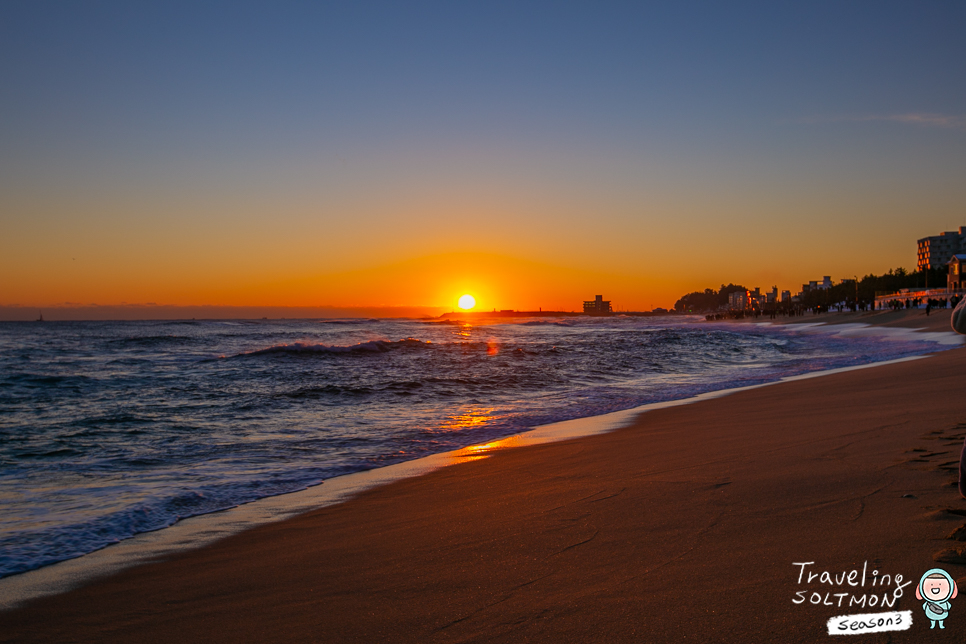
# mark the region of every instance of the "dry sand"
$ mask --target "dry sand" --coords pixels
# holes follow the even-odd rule
[[[814,571],[876,570],[911,581],[895,608],[912,611],[914,623],[908,632],[854,637],[861,642],[962,641],[966,630],[966,594],[953,602],[946,630],[930,630],[913,591],[921,573],[940,564],[956,578],[966,577],[966,566],[934,563],[934,554],[962,543],[944,538],[966,521],[966,506],[953,484],[966,425],[966,352],[958,348],[917,360],[768,386],[686,406],[644,413],[629,427],[608,434],[539,446],[498,451],[491,456],[368,491],[351,501],[234,535],[213,545],[131,569],[64,594],[40,599],[0,615],[0,642],[812,642],[828,638],[825,623],[830,616],[878,610],[795,603],[797,591],[878,595],[894,590],[800,583],[798,562],[815,562]]]

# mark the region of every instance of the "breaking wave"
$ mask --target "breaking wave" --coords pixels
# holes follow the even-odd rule
[[[319,343],[300,343],[284,344],[244,353],[238,355],[246,357],[280,354],[369,354],[384,353],[398,349],[409,348],[424,348],[430,346],[432,342],[409,338],[396,341],[374,340],[346,346],[330,345]]]
[[[519,323],[519,326],[549,326],[568,327],[572,327],[574,323],[562,321],[555,321],[533,320],[525,322]]]

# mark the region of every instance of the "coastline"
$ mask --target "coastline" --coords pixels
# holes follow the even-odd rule
[[[484,525],[475,526],[485,536],[468,542],[456,541],[451,546],[458,549],[466,547],[472,550],[474,542],[485,551],[485,542],[492,543],[500,540],[499,536],[507,526],[507,522],[521,535],[526,534],[526,520],[522,524],[519,516],[521,508],[513,507],[519,502],[525,508],[534,501],[524,490],[516,489],[508,482],[503,480],[504,475],[510,479],[521,477],[519,469],[535,469],[545,472],[543,477],[536,478],[543,495],[565,501],[567,496],[578,491],[577,488],[585,487],[588,479],[610,479],[599,493],[591,493],[584,505],[607,501],[607,499],[624,497],[628,486],[623,486],[623,491],[612,490],[612,496],[608,494],[608,485],[617,485],[623,479],[615,477],[615,473],[597,471],[602,463],[618,466],[630,458],[640,458],[642,465],[656,468],[652,473],[645,467],[646,474],[625,477],[630,482],[642,478],[672,484],[668,490],[638,490],[636,505],[672,500],[675,494],[673,489],[681,488],[703,496],[710,493],[710,498],[705,501],[713,501],[718,492],[728,494],[733,489],[732,485],[740,482],[733,464],[715,458],[705,464],[694,459],[700,455],[690,453],[695,446],[687,444],[690,442],[680,435],[682,433],[696,433],[715,442],[723,442],[740,448],[743,441],[746,448],[755,449],[755,442],[775,443],[776,437],[759,431],[757,433],[731,419],[723,424],[732,429],[713,434],[707,425],[719,425],[721,415],[728,417],[727,411],[736,405],[748,405],[767,417],[781,411],[779,402],[783,396],[776,396],[774,390],[803,389],[793,395],[807,399],[811,396],[813,406],[817,401],[814,399],[816,392],[820,393],[817,406],[822,407],[821,400],[825,398],[842,398],[842,385],[829,386],[829,382],[843,381],[848,389],[856,384],[874,382],[889,388],[897,389],[895,379],[904,380],[912,376],[920,381],[915,387],[918,392],[934,397],[938,394],[927,391],[922,384],[923,376],[927,380],[941,380],[941,386],[948,389],[947,393],[955,391],[955,368],[962,365],[962,351],[946,351],[922,360],[900,361],[893,364],[873,363],[839,370],[839,373],[816,372],[782,381],[742,389],[714,392],[700,398],[674,401],[672,403],[659,403],[661,409],[652,409],[643,414],[641,409],[616,412],[623,417],[619,420],[602,417],[569,421],[564,424],[591,421],[599,424],[611,422],[611,425],[599,431],[613,429],[613,424],[626,424],[627,418],[636,417],[630,425],[605,434],[540,445],[508,451],[503,445],[491,445],[486,450],[460,450],[465,452],[462,456],[448,456],[464,462],[457,467],[438,469],[417,478],[408,477],[361,492],[358,489],[345,493],[353,495],[350,501],[295,516],[275,523],[266,524],[220,540],[197,550],[164,553],[165,560],[160,563],[149,563],[122,572],[71,591],[63,595],[54,596],[28,603],[24,607],[0,614],[0,622],[5,626],[0,637],[20,630],[21,637],[30,635],[18,627],[30,627],[30,631],[43,626],[40,632],[47,632],[49,637],[57,628],[57,619],[50,623],[39,617],[56,613],[64,618],[73,613],[75,619],[80,615],[75,612],[79,605],[86,605],[93,613],[80,619],[90,631],[82,629],[70,637],[84,641],[83,633],[90,633],[90,639],[104,638],[106,633],[109,640],[113,636],[103,630],[112,618],[131,624],[131,613],[122,606],[131,608],[131,602],[137,603],[136,599],[127,596],[133,592],[150,590],[149,594],[157,595],[153,583],[145,585],[147,579],[161,579],[168,588],[185,574],[207,574],[206,583],[221,584],[233,575],[223,567],[219,571],[204,570],[205,566],[196,570],[191,565],[185,569],[185,561],[206,561],[210,563],[213,559],[222,563],[237,558],[238,551],[248,553],[238,565],[241,568],[264,568],[267,547],[274,557],[283,556],[283,553],[279,552],[280,538],[301,532],[303,539],[294,538],[300,544],[296,549],[309,559],[320,555],[315,546],[309,547],[306,538],[311,542],[315,541],[304,533],[310,531],[327,537],[333,532],[326,528],[337,527],[341,530],[341,542],[319,546],[327,551],[334,547],[332,553],[341,549],[343,556],[356,547],[353,541],[360,536],[364,542],[370,539],[370,532],[384,535],[376,550],[392,550],[393,544],[385,539],[393,539],[384,533],[401,529],[397,524],[401,520],[407,524],[409,520],[419,522],[416,519],[403,519],[395,506],[397,502],[415,503],[414,507],[422,512],[424,521],[428,520],[425,514],[428,510],[432,516],[435,511],[440,516],[439,525],[434,525],[436,521],[423,524],[422,527],[436,532],[450,532],[468,528],[467,522],[477,524],[472,517],[467,517],[459,507],[452,507],[452,503],[466,503],[483,508],[493,517],[493,527]],[[417,566],[409,568],[409,573],[426,579],[448,579],[455,585],[457,581],[452,577],[462,568],[473,565],[461,565],[450,560],[448,564],[429,565],[421,575]],[[693,470],[695,467],[710,466],[712,469],[721,469],[720,476],[708,478],[704,475],[676,480],[676,477],[668,473],[677,471],[675,468],[667,469],[667,457],[681,462],[683,470]],[[633,435],[646,435],[649,441],[660,436],[659,446],[666,446],[670,453],[640,453],[641,447],[634,443]],[[344,604],[346,609],[351,609],[352,597],[366,605],[375,600],[369,589],[351,596],[336,593],[329,600]],[[548,557],[555,557],[567,552],[574,552],[566,557],[576,556],[585,544],[595,541],[604,528],[598,526],[591,537],[590,531],[586,536],[587,542],[579,540],[565,546],[561,551]],[[834,441],[839,438],[831,427],[811,428],[812,435],[819,431],[803,444],[812,445],[815,442]],[[165,606],[155,605],[154,608],[146,609],[144,607],[134,612],[139,615],[152,614],[153,620],[148,621],[155,624],[164,622]],[[689,533],[687,529],[680,536],[715,533],[717,522],[707,524],[701,522],[692,526],[695,530]],[[872,406],[894,408],[897,404],[894,396],[883,397],[883,392],[872,392],[871,397],[880,401]],[[345,629],[337,639],[345,639],[346,641],[363,641],[362,632],[373,635],[371,630],[361,630],[358,637]],[[862,418],[862,413],[857,409],[847,407],[837,409],[845,417],[858,416],[859,424],[869,421]],[[951,421],[958,410],[936,409],[927,413]],[[448,627],[439,633],[421,631],[424,640],[438,638],[448,641]],[[450,495],[437,496],[440,481],[445,483],[444,487],[458,488],[461,491],[454,497]],[[692,517],[675,517],[665,512],[663,515],[672,524],[678,519],[686,523],[708,514],[700,512]],[[579,561],[575,564],[585,575],[597,576],[594,565]],[[133,633],[125,631],[125,636],[116,641],[156,641],[147,635],[134,637]],[[217,614],[220,610],[237,611],[239,605],[230,603],[208,606]],[[600,523],[605,526],[616,526],[619,531],[628,532],[627,519]],[[532,546],[533,557],[526,554],[527,546],[518,554],[526,560],[538,559],[542,548]],[[566,519],[558,526],[560,535],[575,536]],[[494,515],[493,503],[517,517],[516,523],[497,512]],[[104,592],[125,600],[116,606],[114,601],[103,605]],[[358,526],[350,522],[347,523],[338,520],[346,512],[360,522]],[[488,481],[483,491],[470,485],[470,479]],[[864,431],[899,432],[900,422],[892,430],[877,426]],[[821,482],[812,480],[817,473],[803,471],[804,479],[815,485]],[[372,563],[358,562],[363,569],[355,571],[373,573]],[[848,504],[847,499],[834,499],[825,501],[833,506]],[[679,564],[673,563],[682,557],[672,558],[660,567],[674,567]],[[430,611],[438,617],[447,613],[443,606]],[[700,602],[696,598],[688,610],[701,611]],[[599,507],[611,505],[626,506],[626,501],[611,501]],[[284,553],[284,559],[299,558],[299,552]],[[497,498],[510,499],[502,504],[488,497],[491,491]],[[181,610],[169,614],[170,619],[182,619]],[[868,510],[860,500],[859,519]],[[921,419],[906,420],[905,424],[921,425]],[[855,434],[854,422],[848,422],[849,435]],[[598,455],[591,459],[582,454],[585,452],[595,452]],[[211,638],[221,641],[220,635],[205,635],[205,640]],[[827,415],[835,411],[835,407],[820,411]],[[268,619],[264,611],[255,610],[263,619]],[[939,492],[948,495],[949,489],[940,487]],[[396,558],[389,559],[397,567],[401,565]],[[334,560],[328,563],[340,569],[340,564]],[[519,550],[511,544],[503,544],[511,550]],[[458,619],[453,625],[467,621],[469,618]],[[645,566],[644,575],[651,574],[651,569]],[[477,458],[485,451],[490,458]],[[908,415],[907,411],[893,409],[897,413]],[[623,443],[627,449],[612,449]],[[122,587],[127,590],[118,596],[117,590]],[[252,511],[245,505],[235,509]],[[785,419],[794,424],[802,419]],[[555,467],[555,464],[568,464],[566,468]],[[877,456],[883,456],[882,448],[875,452]],[[935,365],[940,373],[924,364]],[[581,503],[572,499],[566,505]],[[398,583],[405,585],[405,574]],[[749,444],[750,433],[756,439]],[[427,589],[424,590],[438,599],[440,598]],[[704,422],[696,422],[695,418],[704,418]],[[768,508],[767,504],[761,506],[761,512]],[[268,592],[263,583],[261,593]],[[843,484],[848,484],[848,477],[842,479]],[[897,466],[891,463],[886,469],[891,469]],[[318,488],[325,488],[333,479]],[[334,629],[334,622],[325,622]],[[264,573],[258,578],[264,583]],[[966,421],[966,417],[956,420],[958,422]],[[800,433],[808,439],[808,432]],[[284,593],[292,601],[291,593]],[[740,402],[751,396],[751,401]],[[356,618],[362,620],[362,615],[356,614]],[[192,519],[181,522],[187,525]],[[101,553],[119,546],[112,546]],[[533,519],[533,516],[523,517],[524,519]],[[875,497],[879,490],[869,496]],[[907,506],[910,501],[902,499]],[[545,427],[543,431],[553,433]],[[908,441],[912,437],[902,436]],[[321,631],[328,632],[328,626]],[[650,534],[655,532],[652,525]],[[206,515],[197,519],[216,515]],[[335,520],[335,525],[327,522]],[[182,600],[177,600],[178,604],[184,603]],[[696,545],[686,552],[693,551]],[[170,531],[172,527],[160,532]],[[306,588],[298,586],[303,592]],[[380,470],[371,470],[379,474]],[[252,591],[257,596],[259,591]],[[804,322],[812,322],[806,318]]]
[[[764,386],[923,358],[919,355],[908,357],[812,371],[754,384],[726,387],[680,398],[655,402],[613,412],[551,423],[490,441],[381,467],[329,478],[323,483],[293,491],[266,497],[220,510],[187,517],[163,528],[139,533],[80,556],[0,579],[0,611],[7,610],[32,599],[61,593],[140,564],[204,546],[253,527],[282,520],[345,501],[368,489],[403,479],[423,475],[436,469],[487,457],[497,450],[540,444],[599,434],[632,424],[637,416],[646,412],[704,401]],[[961,345],[964,338],[950,332],[926,331],[920,328],[891,328],[856,323],[852,314],[829,314],[831,324],[806,318],[803,322],[792,322],[796,332],[842,335],[872,335],[888,339],[929,341],[941,345]],[[757,325],[768,326],[774,323],[757,321]]]
[[[440,453],[383,467],[346,474],[300,490],[268,497],[215,512],[188,517],[164,528],[138,534],[82,556],[0,579],[0,612],[15,608],[34,599],[63,593],[132,567],[185,551],[204,547],[227,537],[261,525],[281,521],[330,506],[346,502],[365,491],[405,479],[422,476],[438,469],[486,458],[500,450],[513,449],[587,437],[620,429],[631,425],[641,414],[701,402],[773,385],[922,359],[929,354],[799,374],[764,383],[710,391],[690,397],[653,403],[616,412],[557,422],[483,444]]]

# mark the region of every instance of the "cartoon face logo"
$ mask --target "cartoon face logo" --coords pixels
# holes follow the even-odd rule
[[[948,617],[951,606],[950,601],[958,596],[958,588],[956,583],[946,571],[941,569],[931,569],[922,576],[916,591],[916,598],[924,600],[923,609],[927,617],[931,622],[931,628],[935,628],[937,622],[941,629],[945,628],[943,621]]]
[[[924,598],[928,598],[932,601],[943,601],[948,597],[951,592],[950,586],[948,580],[944,577],[940,575],[933,575],[926,578],[922,585],[923,589],[922,593]]]

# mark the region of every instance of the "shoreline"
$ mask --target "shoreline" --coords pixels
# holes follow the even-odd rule
[[[181,641],[229,642],[246,641],[680,641],[683,632],[698,641],[810,642],[824,636],[827,618],[850,611],[793,601],[796,590],[825,590],[819,586],[798,586],[796,562],[814,561],[816,570],[848,570],[867,562],[881,572],[910,579],[935,566],[932,554],[953,544],[943,537],[964,521],[965,507],[943,467],[945,443],[960,445],[966,430],[966,408],[943,404],[959,393],[965,352],[955,349],[915,360],[782,383],[640,415],[631,426],[595,436],[496,452],[492,456],[368,490],[346,502],[241,532],[216,543],[138,566],[60,595],[38,599],[0,615],[0,641],[168,642],[174,630]],[[931,641],[960,641],[962,620],[946,631],[929,634]],[[922,641],[921,614],[912,631],[891,641]],[[911,395],[928,406],[915,409],[895,402]],[[896,609],[919,610],[914,599],[906,597]],[[961,579],[966,567],[940,564]]]
[[[13,609],[34,599],[60,594],[138,565],[181,552],[205,547],[227,537],[258,526],[285,520],[333,505],[344,503],[368,490],[406,479],[419,477],[439,469],[489,457],[498,450],[513,449],[587,437],[621,429],[630,425],[642,414],[715,399],[768,386],[928,358],[932,353],[799,374],[763,383],[710,391],[690,397],[652,403],[624,410],[552,423],[480,445],[473,445],[383,467],[346,474],[300,490],[263,498],[219,511],[188,517],[164,528],[137,534],[84,555],[0,579],[0,612]]]
[[[170,620],[176,620],[187,641],[236,641],[259,630],[264,641],[288,641],[326,636],[342,641],[386,640],[391,623],[415,628],[407,641],[519,641],[522,634],[583,634],[562,641],[586,641],[591,623],[617,641],[633,641],[628,632],[646,633],[645,641],[674,640],[674,605],[696,615],[687,628],[718,641],[749,641],[782,625],[795,627],[767,641],[814,641],[824,618],[847,611],[792,606],[796,561],[815,561],[822,570],[867,558],[911,578],[931,557],[963,515],[942,512],[943,507],[962,505],[954,488],[940,482],[946,472],[927,435],[945,433],[955,444],[966,430],[966,411],[958,401],[964,352],[952,350],[883,363],[870,363],[664,403],[658,409],[617,411],[633,421],[606,433],[513,449],[493,444],[465,454],[460,465],[358,491],[347,501],[239,532],[203,547],[171,553],[61,594],[44,597],[0,614],[0,641],[162,641]],[[781,596],[768,606],[767,628],[742,598],[746,591],[769,589]],[[679,589],[681,574],[699,584],[702,600]],[[735,630],[731,639],[720,637],[723,622]],[[300,609],[308,602],[322,602],[308,614]],[[963,567],[941,564],[962,578]],[[913,410],[901,399],[920,401]],[[605,416],[562,423],[579,424]]]
[[[614,431],[633,424],[640,415],[657,410],[692,404],[762,387],[926,358],[932,353],[803,373],[761,383],[714,390],[683,398],[657,402],[599,415],[560,421],[494,440],[482,445],[473,445],[383,467],[346,474],[303,489],[267,497],[221,510],[185,518],[163,528],[137,534],[84,555],[0,579],[0,613],[37,598],[60,594],[140,564],[187,550],[205,547],[227,537],[260,525],[286,520],[299,515],[350,500],[364,491],[468,461],[486,458],[498,450],[544,444]],[[871,335],[928,341],[942,345],[963,344],[963,338],[950,332],[939,332],[903,325],[895,329],[855,322],[854,314],[833,314],[845,317],[830,322],[806,320],[785,323],[815,328],[815,332],[827,332],[826,326],[842,327],[842,335]],[[773,321],[744,320],[759,325],[774,325]]]

